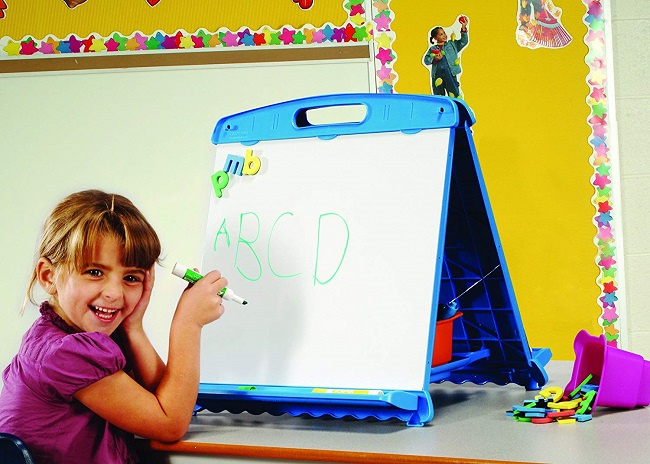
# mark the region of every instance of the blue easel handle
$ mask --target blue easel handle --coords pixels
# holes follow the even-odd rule
[[[425,95],[353,93],[327,95],[297,99],[259,108],[228,116],[219,120],[212,135],[213,144],[232,143],[241,143],[245,145],[251,145],[264,140],[278,140],[313,137],[327,139],[342,135],[353,135],[369,133],[394,132],[415,133],[425,129],[448,128],[455,127],[469,119],[469,125],[473,124],[473,116],[468,107],[460,100],[447,97]],[[362,105],[367,109],[364,119],[360,121],[312,125],[307,120],[307,111],[330,107],[347,106]]]

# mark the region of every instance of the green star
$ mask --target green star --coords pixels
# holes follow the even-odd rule
[[[603,276],[606,277],[610,277],[614,278],[616,275],[617,268],[613,267],[613,266],[608,269],[603,269]]]
[[[599,165],[597,169],[596,169],[598,173],[604,176],[609,176],[610,174],[610,172],[611,166],[607,165],[603,163],[604,164]]]
[[[592,113],[602,118],[603,116],[607,111],[607,108],[601,103],[595,104],[597,105],[592,106]]]
[[[596,189],[599,197],[604,197],[609,198],[609,197],[611,194],[611,187],[607,186],[603,188],[598,188]]]

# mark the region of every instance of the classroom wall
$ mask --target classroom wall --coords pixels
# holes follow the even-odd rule
[[[650,195],[650,165],[648,154],[650,143],[650,132],[647,127],[647,115],[650,108],[649,68],[650,54],[650,0],[639,0],[632,2],[625,0],[611,0],[613,39],[613,53],[616,113],[618,122],[618,132],[622,202],[623,236],[625,247],[623,254],[625,270],[625,293],[628,321],[628,349],[650,359],[650,311],[647,306],[650,299],[650,288],[648,274],[650,267],[650,222],[648,218],[648,199]]]

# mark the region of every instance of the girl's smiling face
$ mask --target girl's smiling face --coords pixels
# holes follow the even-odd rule
[[[64,319],[74,329],[81,332],[100,332],[111,335],[126,317],[132,313],[142,295],[145,270],[133,267],[122,266],[123,246],[113,235],[105,235],[96,244],[93,250],[91,262],[86,264],[80,271],[63,269],[54,269],[49,261],[43,257],[39,262],[39,282],[52,297],[52,305],[56,313]]]

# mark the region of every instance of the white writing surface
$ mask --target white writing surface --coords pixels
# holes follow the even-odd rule
[[[229,144],[217,145],[214,173],[224,170],[229,155],[260,161],[246,166],[241,176],[230,172],[219,188],[221,197],[211,193],[204,248],[202,272],[217,268],[229,279],[229,287],[250,303],[244,306],[225,301],[225,316],[204,329],[202,345],[201,381],[212,383],[316,387],[320,386],[420,390],[428,383],[427,359],[436,264],[438,257],[450,138],[450,129],[435,129],[407,135],[399,132],[340,136],[330,140],[311,138],[259,142],[251,146]]]

